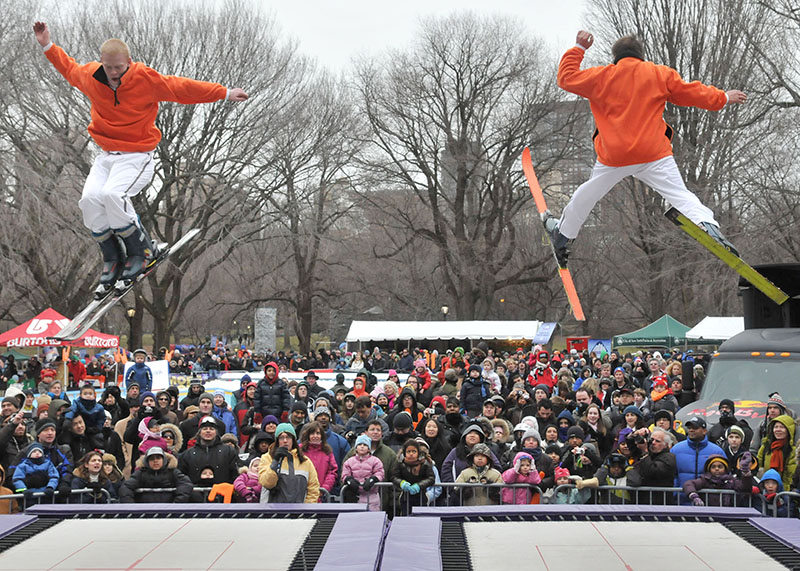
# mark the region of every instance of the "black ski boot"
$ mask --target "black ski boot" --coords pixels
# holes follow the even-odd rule
[[[569,246],[572,241],[560,233],[558,226],[559,220],[552,215],[549,211],[545,211],[541,216],[545,229],[550,239],[553,250],[559,267],[566,268],[570,251]]]
[[[93,294],[98,299],[104,296],[111,288],[115,282],[121,276],[125,260],[125,255],[123,246],[119,238],[110,229],[104,232],[92,234],[93,238],[97,241],[102,253],[103,266],[98,286]]]
[[[739,257],[739,252],[733,245],[721,232],[719,227],[708,222],[702,222],[699,226],[710,236],[736,256]]]
[[[124,281],[130,281],[134,279],[146,269],[149,264],[151,259],[154,259],[151,241],[147,237],[140,227],[135,224],[131,225],[123,229],[115,231],[123,241],[126,249],[127,255],[120,279]]]

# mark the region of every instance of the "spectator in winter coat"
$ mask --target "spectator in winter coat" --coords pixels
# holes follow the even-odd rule
[[[213,417],[213,395],[209,393],[203,393],[198,400],[198,412],[195,416],[190,416],[179,425],[184,441],[184,449],[192,446],[197,433],[200,420],[206,416],[212,416],[215,420],[217,424],[219,434],[224,434],[225,426],[222,421]],[[192,409],[187,408],[187,411]]]
[[[126,388],[129,388],[131,383],[135,381],[142,392],[148,392],[152,390],[152,384],[153,380],[151,371],[145,362],[147,355],[145,349],[137,349],[134,353],[134,363],[127,372],[125,379]]]
[[[182,399],[180,403],[180,409],[184,410],[189,406],[197,406],[199,397],[204,393],[204,387],[201,380],[196,378],[193,378],[190,383],[187,396]]]
[[[261,495],[262,487],[259,481],[258,474],[261,457],[253,457],[249,463],[247,471],[240,474],[234,481],[234,489],[239,498],[246,503],[259,503]]]
[[[470,451],[467,457],[469,465],[457,476],[455,483],[480,484],[494,484],[503,482],[501,472],[494,468],[493,455],[488,446],[482,443],[477,443]],[[469,506],[482,505],[491,505],[499,503],[499,490],[495,488],[487,488],[474,486],[458,489],[458,497],[463,505]]]
[[[750,447],[752,452],[757,453],[762,444],[764,439],[768,436],[768,426],[771,421],[780,415],[789,415],[793,420],[796,416],[794,412],[786,406],[780,394],[776,392],[772,392],[769,396],[767,404],[767,412],[766,417],[760,424],[756,433],[754,436]]]
[[[97,433],[89,434],[83,417],[79,415],[65,428],[63,428],[58,437],[58,443],[69,446],[73,458],[81,458],[89,451],[101,448],[103,445],[103,438],[101,433]]]
[[[726,457],[722,455],[710,455],[704,464],[703,473],[699,478],[686,481],[683,486],[684,493],[688,496],[694,506],[724,506],[728,507],[736,505],[736,497],[731,494],[702,494],[703,490],[733,490],[742,494],[750,494],[753,486],[753,479],[750,467],[751,467],[752,455],[748,452],[743,453],[741,466],[742,474],[740,478],[732,473]]]
[[[409,506],[417,505],[418,506],[427,504],[426,490],[436,482],[431,464],[420,453],[420,445],[414,440],[406,440],[397,456],[397,462],[392,473],[392,481],[395,487],[400,493],[399,498],[400,506],[399,510],[401,514],[407,514]]]
[[[708,441],[707,436],[706,421],[703,417],[693,416],[684,425],[688,434],[688,439],[677,444],[671,449],[676,458],[676,468],[677,472],[674,482],[675,487],[682,487],[686,481],[699,478],[706,461],[711,455],[719,455],[724,456],[724,451],[718,446]],[[687,505],[691,502],[685,495],[681,495],[680,500],[683,505]]]
[[[361,396],[356,399],[355,406],[356,413],[347,423],[344,429],[346,438],[350,441],[354,441],[355,437],[365,432],[369,423],[373,420],[377,420],[381,423],[384,434],[388,434],[389,428],[385,421],[377,417],[375,410],[372,408],[372,404],[369,396]]]
[[[131,477],[124,482],[120,488],[119,496],[122,503],[184,503],[189,501],[193,489],[192,484],[188,477],[179,471],[177,459],[156,446],[148,450],[146,455],[141,457],[137,461],[136,468]],[[155,489],[166,488],[170,490],[135,493],[140,488]]]
[[[797,458],[794,450],[795,422],[789,415],[779,415],[768,422],[767,436],[763,439],[762,444],[758,452],[758,463],[765,470],[774,469],[782,476],[783,489],[790,489],[797,465]]]
[[[207,467],[211,467],[213,471],[213,484],[222,483],[232,483],[238,475],[238,454],[234,448],[222,443],[218,435],[218,427],[217,422],[212,416],[205,416],[200,420],[199,429],[195,446],[186,450],[180,454],[178,466],[181,472],[187,475],[195,486],[200,485],[202,470]]]
[[[674,485],[676,470],[676,456],[669,451],[675,441],[671,433],[661,428],[655,427],[651,433],[647,447],[648,453],[641,456],[627,476],[628,485],[635,487],[670,487]],[[656,505],[663,505],[667,503],[674,503],[674,495],[658,492],[641,496],[649,503]]]
[[[312,463],[316,470],[320,488],[324,489],[330,493],[334,490],[337,482],[338,466],[331,447],[327,443],[326,436],[321,424],[317,422],[311,422],[304,427],[300,435],[300,448]]]
[[[481,376],[482,370],[479,365],[470,365],[467,379],[463,381],[460,392],[461,412],[470,418],[475,418],[481,413],[484,401],[492,395],[493,386]]]
[[[15,492],[26,494],[26,503],[30,503],[27,496],[37,492],[43,492],[51,498],[59,484],[59,471],[45,454],[44,446],[35,442],[28,447],[25,456],[16,466],[12,479]]]
[[[238,424],[239,443],[242,447],[251,436],[257,432],[263,418],[261,414],[255,412],[254,403],[254,397],[257,383],[251,381],[243,387],[241,397],[234,407],[233,412],[235,418]]]
[[[678,411],[679,407],[678,402],[668,385],[668,380],[666,375],[657,375],[652,378],[652,388],[649,395],[650,405],[650,412],[654,413],[660,410],[668,410],[674,414]]]
[[[620,454],[615,453],[608,456],[601,466],[597,470],[592,478],[580,480],[576,484],[576,489],[581,490],[588,488],[597,488],[600,486],[610,486],[622,488],[630,485],[627,479],[627,474],[631,467],[628,463],[627,458]],[[609,504],[631,503],[631,496],[630,492],[623,490],[600,490],[599,495],[600,501],[604,504]]]
[[[725,441],[721,446],[726,456],[729,465],[733,471],[738,473],[737,467],[740,459],[744,452],[749,450],[744,444],[744,431],[739,425],[731,425],[726,431]]]
[[[259,381],[253,398],[255,411],[265,416],[270,415],[276,416],[279,420],[284,420],[288,418],[288,414],[291,407],[291,396],[286,383],[278,378],[278,365],[274,362],[269,362],[264,366],[265,377]]]
[[[793,506],[785,500],[791,499],[781,500],[776,495],[784,491],[781,474],[774,469],[768,469],[762,476],[759,483],[760,497],[761,501],[765,504],[767,515],[773,515],[777,517],[786,517],[790,515],[788,510]]]
[[[440,473],[442,482],[454,482],[458,477],[461,472],[469,466],[468,460],[468,456],[473,447],[479,443],[484,443],[486,439],[485,433],[480,425],[474,422],[466,425],[463,429],[460,441],[450,452],[445,459],[441,468]],[[498,459],[490,449],[492,465],[496,466],[500,465]]]
[[[522,484],[537,485],[541,483],[541,478],[532,456],[526,452],[518,452],[514,457],[512,467],[502,473],[502,480],[507,484]],[[501,503],[506,504],[525,505],[531,503],[534,492],[531,488],[503,488],[501,492]]]
[[[79,461],[78,465],[73,471],[73,478],[71,484],[72,490],[91,489],[92,493],[75,494],[70,497],[69,503],[110,503],[111,499],[117,496],[116,489],[103,470],[103,453],[96,451],[90,451]]]
[[[562,455],[561,466],[569,470],[571,475],[577,475],[584,479],[591,478],[600,466],[602,461],[594,445],[584,442],[585,436],[580,426],[573,426],[568,429],[567,440],[567,445]]]
[[[140,454],[145,454],[149,448],[156,446],[164,450],[168,449],[169,445],[165,438],[161,435],[161,428],[157,419],[149,416],[142,419],[138,426],[138,430],[140,439],[140,443],[138,447]]]
[[[289,423],[281,423],[276,430],[276,441],[270,446],[270,450],[261,459],[259,470],[259,482],[265,491],[269,491],[269,501],[274,502],[301,503],[317,503],[319,499],[319,483],[316,471],[313,464],[298,447],[295,430]],[[287,467],[290,462],[292,466],[292,471]]]
[[[228,433],[238,435],[238,423],[226,400],[225,394],[223,390],[219,389],[214,392],[213,401],[212,415],[224,424],[224,433]]]
[[[371,439],[365,433],[356,438],[355,454],[346,460],[342,468],[342,494],[345,502],[367,503],[369,511],[379,511],[381,506],[380,491],[374,484],[384,481],[384,472],[383,463],[371,453]]]

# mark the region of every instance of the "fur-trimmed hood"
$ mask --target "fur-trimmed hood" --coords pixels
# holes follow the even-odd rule
[[[160,425],[162,437],[165,430],[171,431],[175,436],[174,445],[171,449],[172,454],[177,454],[182,448],[184,439],[181,431],[177,425],[170,423],[165,423]]]

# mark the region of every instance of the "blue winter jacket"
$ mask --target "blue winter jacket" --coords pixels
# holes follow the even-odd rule
[[[683,484],[689,480],[699,478],[703,473],[705,463],[709,456],[716,454],[726,457],[724,451],[717,445],[709,442],[706,436],[701,441],[695,442],[688,439],[677,444],[670,450],[676,456],[676,462],[677,472],[675,480],[675,487],[683,488]],[[685,494],[680,494],[680,500],[681,504],[686,505],[692,503]]]
[[[141,393],[147,392],[152,390],[152,373],[149,367],[147,367],[146,363],[134,363],[128,372],[125,379],[126,387],[126,392],[129,385],[133,380],[139,383]]]
[[[95,427],[101,431],[106,419],[105,411],[104,407],[95,401],[88,401],[78,398],[71,402],[71,407],[64,415],[65,420],[73,420],[76,415],[82,415],[88,428]]]
[[[228,407],[222,408],[214,405],[212,411],[212,415],[221,421],[225,426],[225,433],[230,433],[238,436],[238,430],[235,416]]]
[[[13,475],[13,484],[15,491],[26,490],[34,492],[43,492],[48,486],[54,490],[58,487],[59,479],[59,472],[52,462],[44,455],[41,463],[36,463],[31,459],[25,458],[17,465]],[[35,474],[46,475],[47,482],[44,486],[34,487],[29,487],[26,482]]]

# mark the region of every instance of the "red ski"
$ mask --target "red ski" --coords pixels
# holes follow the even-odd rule
[[[539,183],[533,167],[530,150],[527,146],[523,151],[522,156],[522,166],[538,211],[544,224],[544,216],[547,211],[547,207],[544,195]],[[561,266],[556,258],[558,269],[558,274],[562,281],[564,289],[572,309],[573,314],[576,320],[580,321],[584,321],[585,317],[572,276],[569,269]]]

